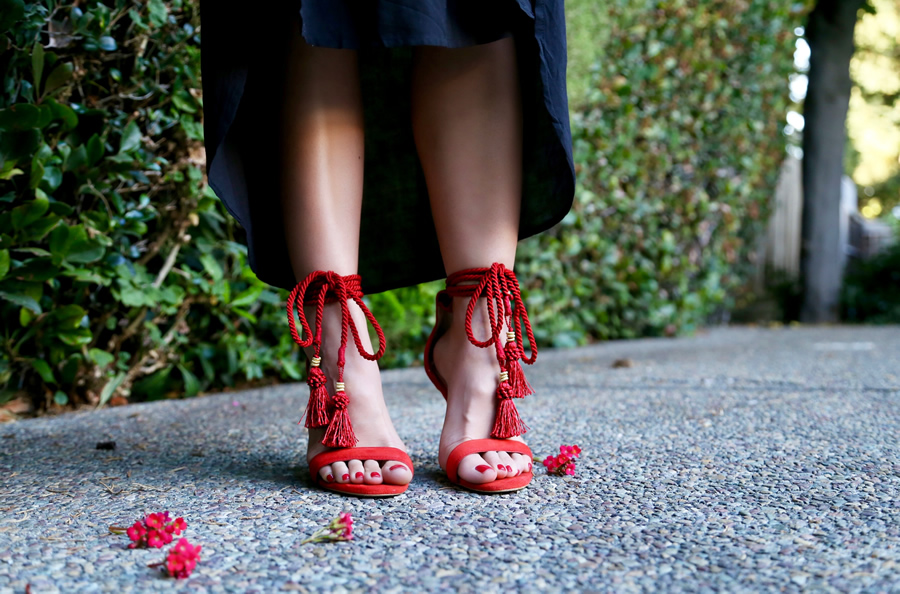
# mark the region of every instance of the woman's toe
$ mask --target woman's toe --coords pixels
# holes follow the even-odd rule
[[[518,468],[520,474],[529,472],[531,465],[531,460],[526,456],[522,454],[516,453],[512,453],[511,457],[514,463],[514,466]]]
[[[327,483],[331,483],[335,482],[332,467],[331,465],[327,465],[322,467],[319,471],[319,475],[322,481]]]
[[[509,474],[504,463],[501,460],[498,452],[494,451],[490,451],[482,454],[483,459],[494,469],[497,479],[501,479],[506,478]]]
[[[385,483],[396,485],[404,485],[409,483],[412,478],[412,473],[405,463],[397,461],[387,461],[381,468],[381,473]]]
[[[335,482],[344,484],[349,483],[351,478],[348,466],[344,461],[332,463],[332,469]]]
[[[504,466],[507,471],[507,477],[517,476],[520,472],[517,463],[516,465],[509,453],[501,450],[498,454],[501,462]]]
[[[363,465],[364,469],[364,480],[366,484],[380,484],[384,481],[381,472],[381,468],[377,461],[373,460],[366,460]]]
[[[457,469],[457,474],[460,479],[475,484],[481,484],[493,481],[497,479],[498,475],[494,467],[490,464],[481,456],[477,454],[470,454],[461,460]]]
[[[350,482],[354,484],[363,484],[365,477],[363,462],[359,460],[351,460],[348,464],[348,471],[350,475]]]

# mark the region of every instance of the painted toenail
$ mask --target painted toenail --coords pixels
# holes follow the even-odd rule
[[[356,479],[363,478],[364,476],[363,472],[357,472],[355,475]]]
[[[381,477],[380,473],[376,472],[372,472],[371,475],[371,477],[375,478],[379,478]]]
[[[399,469],[403,469],[407,468],[403,465],[399,464],[389,468],[390,471],[394,471]]]
[[[486,471],[491,470],[491,467],[487,465],[477,465],[475,469],[480,472],[483,473],[488,472]]]
[[[528,465],[528,471],[531,472],[533,467],[533,466],[530,462]]]
[[[511,466],[507,465],[505,467],[508,472],[513,472],[513,470]]]
[[[333,482],[334,480],[334,478],[332,474],[328,474],[326,478],[326,481],[329,482]]]
[[[346,481],[350,479],[350,475],[349,474],[345,474],[342,476],[342,480]]]

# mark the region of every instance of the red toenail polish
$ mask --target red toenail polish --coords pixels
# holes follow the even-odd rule
[[[491,467],[487,465],[477,465],[475,469],[480,472],[483,473],[488,472],[486,471],[491,470]]]
[[[530,462],[528,466],[528,471],[531,472],[533,467],[533,466]]]
[[[398,464],[389,468],[390,471],[394,471],[399,469],[403,469],[407,468],[403,465]]]
[[[363,476],[365,475],[361,472],[357,472],[355,476],[357,479],[365,477]]]
[[[334,478],[332,474],[328,474],[326,478],[326,481],[329,482],[333,482],[334,480]]]
[[[513,472],[513,470],[511,466],[507,465],[505,467],[508,473],[509,472]]]
[[[350,479],[350,475],[349,474],[345,474],[342,476],[342,480],[346,481]]]
[[[376,472],[372,472],[371,475],[371,477],[375,478],[379,478],[381,477],[380,473]]]

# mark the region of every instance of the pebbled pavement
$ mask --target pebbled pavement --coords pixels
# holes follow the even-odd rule
[[[296,422],[305,403],[306,386],[292,385],[17,422],[0,427],[0,592],[131,592],[181,591],[213,592],[454,590],[463,592],[536,591],[900,591],[900,327],[803,327],[778,329],[722,328],[690,338],[614,342],[564,351],[544,352],[528,377],[538,391],[519,408],[533,429],[527,438],[537,456],[553,454],[560,444],[578,443],[584,450],[576,477],[550,477],[539,471],[530,488],[514,495],[483,496],[457,490],[445,481],[435,459],[444,403],[419,368],[384,373],[390,408],[417,469],[408,494],[384,501],[347,498],[310,489],[305,465],[305,436]],[[203,545],[202,560],[191,579],[176,582],[145,566],[164,557],[161,550],[127,550],[127,537],[108,534],[110,524],[128,525],[144,513],[166,509],[187,519],[187,538]],[[300,541],[343,510],[354,514],[356,539],[350,543],[300,545]],[[97,442],[116,441],[114,451],[95,449]],[[612,367],[619,359],[629,359],[633,366]]]

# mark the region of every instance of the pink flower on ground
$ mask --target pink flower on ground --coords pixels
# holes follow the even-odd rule
[[[179,579],[183,579],[190,576],[200,558],[201,545],[191,545],[186,538],[181,538],[170,550],[167,556],[165,564],[169,576]]]
[[[350,513],[345,512],[334,518],[326,528],[320,529],[308,538],[301,542],[300,544],[323,542],[348,541],[353,539],[353,520]]]
[[[560,476],[568,475],[573,477],[575,473],[575,460],[580,454],[582,450],[579,446],[575,445],[568,446],[560,445],[560,454],[555,456],[551,455],[543,460],[543,464],[546,468],[548,474],[554,474]]]
[[[183,518],[172,520],[168,512],[150,513],[141,521],[137,521],[127,529],[116,526],[110,526],[110,531],[119,534],[125,533],[131,541],[127,548],[161,548],[165,545],[170,543],[188,527]]]

